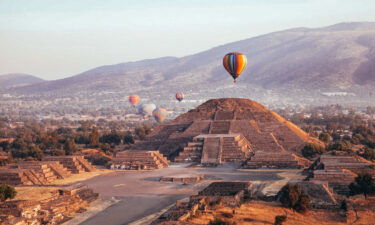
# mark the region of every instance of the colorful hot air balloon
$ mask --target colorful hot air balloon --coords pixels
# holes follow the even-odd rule
[[[156,105],[154,104],[143,104],[139,106],[138,105],[138,109],[139,113],[140,113],[146,116],[151,116],[153,112],[156,108]]]
[[[153,111],[153,115],[156,121],[159,122],[159,123],[164,121],[167,115],[167,110],[163,108],[157,107],[159,108],[157,108]]]
[[[184,98],[184,97],[183,93],[176,93],[175,98],[176,96],[176,98],[180,103]]]
[[[246,66],[247,62],[247,59],[245,55],[241,53],[233,52],[234,53],[229,53],[224,56],[223,61],[223,65],[224,67],[231,76],[233,77],[235,83],[236,81],[236,80],[240,75]]]
[[[133,95],[128,97],[130,98],[128,99],[129,101],[134,107],[138,105],[140,101],[140,97],[137,95]]]

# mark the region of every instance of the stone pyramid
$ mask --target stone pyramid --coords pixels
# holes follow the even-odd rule
[[[279,158],[277,154],[269,158],[272,160],[284,160],[286,164],[297,161],[301,166],[305,166],[306,162],[301,162],[302,158],[299,157],[301,148],[307,143],[313,142],[323,144],[318,140],[310,136],[295,125],[258,103],[249,99],[233,98],[225,98],[221,99],[213,99],[206,102],[194,109],[177,117],[172,121],[158,126],[153,131],[145,140],[136,144],[134,149],[147,150],[157,150],[165,156],[172,160],[180,162],[185,161],[194,161],[205,163],[241,162],[250,161],[252,155],[272,153],[272,154],[279,153]],[[249,163],[252,165],[259,165],[256,163]],[[268,163],[268,166],[273,166]]]

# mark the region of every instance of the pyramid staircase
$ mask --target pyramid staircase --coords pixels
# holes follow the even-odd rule
[[[253,150],[251,143],[242,135],[240,134],[234,137],[226,137],[222,138],[222,144],[221,161],[224,162],[242,162],[246,160],[250,155]]]
[[[20,163],[18,164],[18,168],[23,169],[27,169],[31,170],[30,172],[34,171],[38,173],[42,178],[40,178],[50,183],[57,179],[58,178],[51,169],[47,163],[41,164],[43,163],[37,162],[23,162],[25,163]],[[34,174],[34,176],[39,176],[35,174]]]
[[[112,169],[138,170],[147,170],[158,169],[169,166],[169,161],[161,154],[157,151],[137,150],[129,150],[127,151],[119,152],[116,156],[110,163]]]
[[[63,165],[69,172],[77,174],[77,173],[90,172],[95,171],[95,167],[90,164],[83,156],[49,156],[43,158],[43,161],[57,161]]]
[[[179,154],[174,160],[174,162],[200,162],[202,155],[203,145],[204,139],[194,138],[193,137],[193,141],[188,143],[186,147],[184,147],[183,151],[179,153]]]
[[[188,142],[187,146],[179,153],[178,157],[175,158],[175,162],[199,162],[203,164],[217,164],[229,162],[242,162],[246,160],[251,154],[253,150],[251,143],[241,134],[202,134],[194,137],[192,142]]]
[[[4,184],[13,185],[48,185],[49,183],[43,176],[42,174],[34,170],[30,169],[16,169],[13,168],[9,169],[0,169],[0,183]]]
[[[56,179],[62,179],[71,176],[71,173],[61,164],[57,161],[29,161],[27,162],[22,162],[18,163],[17,167],[21,169],[33,169],[43,174],[43,175],[46,179],[49,182],[53,181]]]
[[[228,134],[230,129],[230,121],[212,121],[211,124],[209,133],[212,134]]]

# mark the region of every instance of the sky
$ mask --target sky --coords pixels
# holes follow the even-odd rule
[[[298,27],[321,27],[343,22],[366,21],[375,22],[375,0],[220,0],[34,0],[0,0],[0,74],[13,73],[27,73],[49,80],[59,79],[71,76],[99,66],[159,57],[170,56],[182,57],[212,48],[224,44],[276,31]]]

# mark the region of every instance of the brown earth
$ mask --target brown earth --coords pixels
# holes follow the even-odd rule
[[[359,219],[356,218],[354,211],[349,211],[349,215],[347,221],[346,221],[344,216],[339,211],[321,210],[311,210],[304,214],[299,213],[283,207],[278,202],[271,202],[256,201],[242,205],[234,210],[231,208],[219,206],[213,210],[208,210],[207,212],[190,219],[186,221],[195,224],[207,224],[215,218],[217,218],[243,225],[268,224],[274,224],[275,216],[282,215],[286,215],[287,219],[284,225],[325,225],[352,224],[355,220],[357,224],[373,224],[373,219],[375,215],[375,211],[358,211],[358,215]]]

